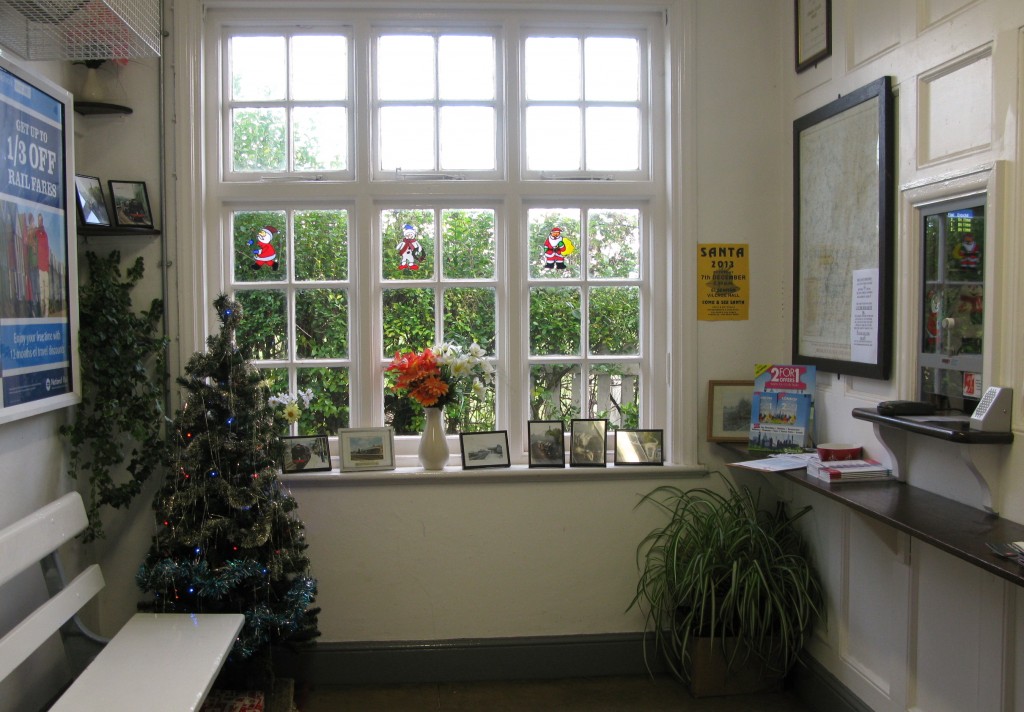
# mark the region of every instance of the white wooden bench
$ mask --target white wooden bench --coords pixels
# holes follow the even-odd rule
[[[54,711],[109,712],[154,709],[182,711],[199,710],[245,619],[242,614],[167,614],[139,613],[129,620],[50,709]],[[84,528],[88,519],[79,493],[71,493],[0,531],[0,587],[18,574],[43,561]],[[74,616],[105,584],[99,567],[94,563],[0,638],[0,680],[4,679]]]

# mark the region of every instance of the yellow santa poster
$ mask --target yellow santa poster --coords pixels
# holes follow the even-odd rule
[[[698,319],[704,321],[735,320],[747,320],[749,312],[749,244],[699,244],[697,259]]]

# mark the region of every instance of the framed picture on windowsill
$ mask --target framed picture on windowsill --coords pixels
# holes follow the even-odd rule
[[[330,453],[328,439],[326,434],[312,436],[283,436],[284,452],[282,467],[283,473],[293,473],[331,470]]]
[[[659,429],[620,429],[615,432],[615,458],[614,462],[615,466],[636,465],[663,465],[664,461],[663,436],[663,431]]]
[[[559,420],[528,421],[528,445],[529,464],[530,468],[549,467],[565,467],[564,423]]]
[[[605,467],[607,463],[606,434],[607,430],[607,421],[603,419],[573,419],[571,423],[570,442],[570,466],[588,466]]]
[[[377,427],[379,428],[343,429],[338,431],[339,467],[341,471],[384,470],[394,469],[394,430],[389,427]]]
[[[490,431],[488,432],[473,432],[460,434],[460,441],[462,456],[462,468],[467,469],[502,467],[510,467],[510,457],[509,453],[507,431]]]

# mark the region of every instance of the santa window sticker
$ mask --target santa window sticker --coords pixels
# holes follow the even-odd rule
[[[559,226],[554,226],[550,230],[542,246],[542,253],[545,269],[560,270],[565,270],[565,258],[575,253],[575,246],[569,238],[563,234],[563,229]]]
[[[253,239],[248,240],[247,244],[252,250],[253,260],[252,269],[258,271],[264,269],[278,270],[279,264],[276,248],[273,243],[278,234],[277,228],[268,225],[261,228]]]

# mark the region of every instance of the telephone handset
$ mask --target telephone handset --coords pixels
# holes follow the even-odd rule
[[[993,432],[1008,432],[1011,427],[1012,401],[1013,396],[1011,388],[993,386],[988,388],[976,407],[970,419],[970,428],[975,430]]]

